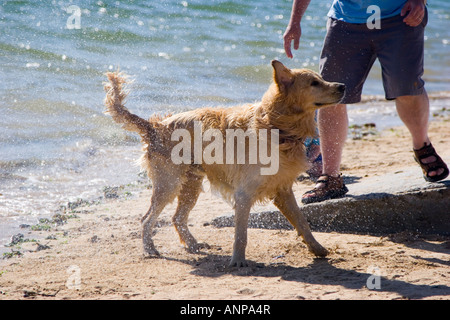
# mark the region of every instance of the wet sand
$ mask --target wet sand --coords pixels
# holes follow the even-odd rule
[[[22,229],[23,240],[8,249],[12,257],[0,261],[0,299],[254,299],[446,299],[450,299],[450,237],[409,233],[377,235],[313,232],[317,239],[331,252],[326,259],[315,259],[292,230],[249,229],[247,255],[251,267],[239,269],[227,269],[232,249],[234,228],[216,228],[210,223],[215,217],[232,214],[232,209],[221,199],[211,194],[206,187],[189,219],[190,229],[199,242],[205,242],[210,246],[197,254],[188,254],[181,245],[171,222],[176,202],[167,207],[161,215],[154,241],[162,257],[155,259],[143,259],[140,231],[140,218],[148,208],[152,188],[133,191],[133,196],[125,196],[126,190],[119,191],[118,196],[105,199],[99,204],[81,203],[66,211],[59,226],[55,221],[47,221],[48,231],[33,231],[29,228]],[[342,174],[355,177],[362,181],[368,177],[397,172],[417,165],[413,160],[408,131],[402,127],[379,132],[362,130],[357,140],[348,139],[342,164]],[[436,149],[446,161],[450,163],[450,126],[448,121],[435,119],[430,126],[430,136]],[[296,183],[295,190],[297,199],[314,184],[308,179]],[[253,211],[273,209],[273,204],[265,207],[255,207]]]

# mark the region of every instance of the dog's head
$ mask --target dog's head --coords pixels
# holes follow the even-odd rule
[[[340,83],[326,81],[318,74],[312,70],[304,69],[288,69],[280,61],[272,60],[274,83],[277,97],[283,100],[285,107],[291,109],[286,111],[294,113],[298,112],[311,111],[315,110],[319,108],[334,105],[340,102],[344,95],[345,91],[345,85]]]

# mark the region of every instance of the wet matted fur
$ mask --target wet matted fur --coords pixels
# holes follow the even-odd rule
[[[200,246],[188,229],[187,222],[189,213],[194,206],[201,191],[204,176],[210,181],[211,186],[234,205],[236,226],[233,253],[230,266],[246,266],[245,251],[247,240],[247,224],[251,207],[258,202],[273,201],[301,236],[311,252],[318,256],[326,256],[328,251],[316,241],[311,232],[307,221],[299,209],[292,188],[297,176],[308,168],[303,140],[316,134],[315,111],[319,108],[334,105],[342,99],[346,87],[339,83],[326,82],[315,72],[305,69],[288,69],[280,61],[272,61],[273,71],[273,82],[260,102],[229,108],[202,108],[165,117],[153,116],[147,121],[129,112],[124,105],[126,76],[118,72],[107,74],[109,82],[105,83],[107,113],[118,123],[123,124],[124,129],[139,133],[145,146],[141,162],[153,184],[153,191],[150,208],[142,219],[142,235],[145,254],[151,256],[159,254],[152,241],[152,230],[159,215],[167,204],[177,198],[178,203],[173,222],[182,242],[190,252],[197,252]],[[194,140],[196,122],[201,124],[201,132],[214,128],[222,134],[225,142],[225,133],[230,129],[252,130],[257,133],[262,129],[272,130],[276,129],[278,133],[278,171],[274,174],[263,175],[260,170],[268,166],[260,161],[256,163],[211,163],[190,161],[176,165],[171,157],[173,149],[180,141],[172,141],[172,135],[176,129],[185,129]],[[248,160],[250,148],[246,145],[245,151]],[[270,136],[264,143],[270,144]],[[206,141],[200,140],[203,147]]]

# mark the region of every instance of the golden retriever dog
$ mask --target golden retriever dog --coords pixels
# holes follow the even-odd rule
[[[319,108],[334,105],[342,99],[345,89],[343,84],[326,82],[315,72],[304,69],[289,69],[275,59],[272,63],[273,71],[273,82],[260,102],[237,107],[223,108],[202,108],[165,117],[153,116],[146,120],[129,112],[123,103],[128,93],[123,89],[128,79],[119,72],[107,73],[108,81],[105,85],[106,96],[105,100],[106,112],[126,130],[137,132],[141,136],[144,147],[141,162],[153,184],[153,191],[149,210],[142,218],[142,236],[145,255],[152,256],[159,255],[152,240],[152,230],[159,215],[167,204],[178,198],[177,208],[172,220],[181,241],[189,252],[198,252],[200,246],[187,227],[188,215],[195,205],[202,188],[204,177],[208,179],[212,187],[235,207],[235,234],[233,252],[230,265],[238,267],[247,266],[245,255],[247,240],[247,226],[251,207],[256,203],[272,201],[302,237],[309,250],[318,257],[326,256],[328,252],[313,237],[306,219],[299,209],[292,188],[293,184],[300,173],[308,169],[303,140],[316,134],[315,111]]]

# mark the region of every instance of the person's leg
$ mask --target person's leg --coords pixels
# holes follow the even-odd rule
[[[383,85],[385,90],[386,99],[391,100],[395,99],[397,110],[399,116],[411,133],[413,142],[413,148],[418,149],[424,146],[424,143],[429,144],[428,133],[429,107],[429,103],[427,94],[425,90],[425,84],[422,78],[424,71],[424,32],[425,26],[420,25],[414,28],[406,25],[401,17],[395,17],[385,21],[384,28],[377,39],[375,48],[382,68]]]
[[[306,154],[308,162],[310,166],[306,172],[311,180],[315,181],[319,178],[322,173],[322,159],[319,136],[305,139],[304,144],[306,148]],[[317,115],[316,120],[317,122]]]
[[[408,129],[412,137],[413,149],[420,149],[425,144],[429,145],[430,141],[428,137],[429,106],[429,103],[427,93],[424,90],[424,93],[420,95],[414,95],[397,97],[395,101],[398,114],[400,118]]]
[[[375,49],[382,68],[383,83],[387,100],[395,99],[398,114],[410,132],[416,160],[421,165],[426,181],[438,181],[444,179],[448,174],[448,169],[446,165],[438,155],[432,146],[428,136],[429,102],[422,76],[424,72],[424,32],[427,21],[427,12],[422,24],[416,27],[410,27],[404,23],[402,17],[395,17],[384,21],[382,30],[375,42]]]
[[[337,105],[319,110],[318,124],[320,133],[323,168],[323,174],[335,177],[340,176],[340,166],[343,148],[347,137],[348,125],[348,119],[346,105],[344,104],[339,104]]]
[[[318,123],[323,166],[322,175],[318,179],[314,189],[306,192],[302,197],[302,203],[311,203],[344,196],[348,191],[340,174],[340,166],[342,153],[347,136],[348,122],[346,104],[356,103],[360,101],[363,85],[376,58],[374,50],[365,25],[352,24],[337,20],[329,19],[327,25],[327,34],[325,38],[320,61],[320,73],[326,81],[340,82],[346,85],[345,97],[338,105],[320,109],[318,115]]]
[[[320,109],[318,115],[318,124],[320,135],[320,143],[322,155],[322,174],[319,178],[314,189],[305,193],[302,197],[302,203],[308,203],[317,202],[332,198],[342,197],[348,191],[344,184],[340,175],[340,168],[342,153],[347,136],[348,126],[348,120],[346,104],[337,104],[339,105]]]
[[[396,97],[396,103],[397,111],[400,118],[408,129],[412,138],[413,149],[418,150],[423,147],[431,144],[428,134],[429,108],[429,99],[425,90],[422,95]],[[441,167],[427,173],[430,178],[442,174],[445,169]],[[423,164],[429,164],[436,161],[436,156],[430,156],[420,160]]]

